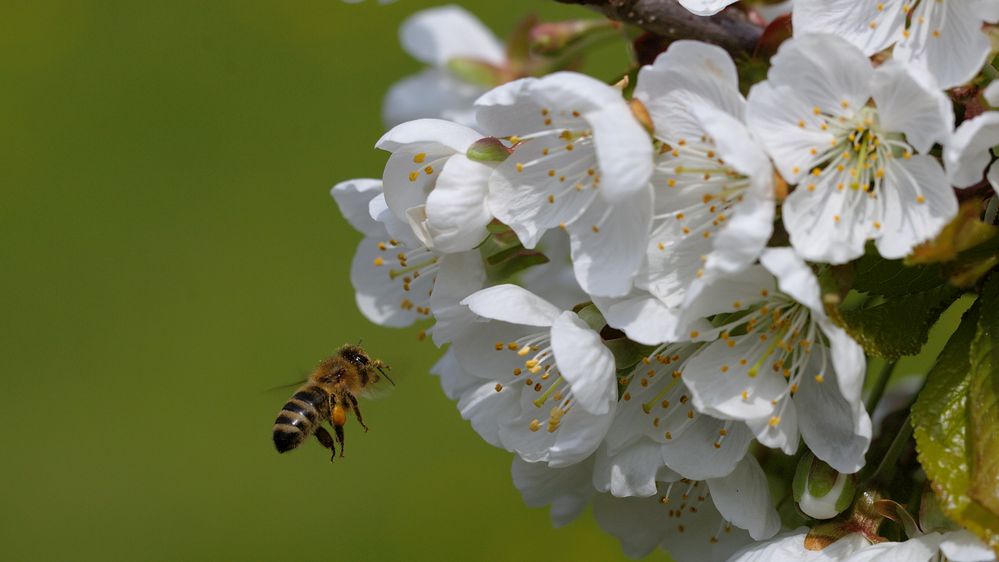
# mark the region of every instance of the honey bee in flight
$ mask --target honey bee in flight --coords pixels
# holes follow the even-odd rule
[[[347,412],[352,410],[361,426],[367,431],[358,405],[357,396],[384,376],[390,383],[395,384],[383,370],[388,368],[381,360],[372,360],[359,345],[345,344],[333,355],[322,361],[311,374],[307,382],[299,388],[281,410],[273,426],[273,441],[278,452],[283,453],[297,447],[313,433],[323,446],[331,451],[331,462],[336,458],[336,450],[333,437],[322,425],[323,420],[328,422],[334,430],[342,458],[344,451],[344,426],[347,420]]]

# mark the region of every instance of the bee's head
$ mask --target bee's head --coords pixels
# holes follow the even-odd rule
[[[366,353],[359,346],[347,344],[340,348],[339,353],[341,357],[360,367],[368,365],[370,360]]]

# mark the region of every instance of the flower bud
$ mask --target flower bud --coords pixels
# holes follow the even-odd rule
[[[487,137],[479,140],[472,144],[466,151],[466,155],[469,159],[480,162],[502,162],[508,157],[511,151],[499,139],[492,137]]]
[[[814,456],[811,452],[807,452],[800,460],[793,481],[793,496],[800,510],[807,515],[816,519],[831,519],[851,505],[855,492],[855,484],[853,475],[842,474]]]

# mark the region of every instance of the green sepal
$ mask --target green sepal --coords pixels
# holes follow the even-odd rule
[[[499,70],[490,64],[479,60],[471,59],[455,58],[447,61],[446,66],[449,72],[461,79],[467,82],[485,87],[493,87],[501,83]]]
[[[573,311],[593,330],[599,333],[606,325],[606,321],[602,314],[593,303],[586,303],[585,304],[574,307]]]
[[[645,358],[655,350],[655,346],[646,346],[632,341],[625,338],[617,338],[603,341],[604,345],[614,354],[616,368],[619,372],[632,370],[643,358]]]

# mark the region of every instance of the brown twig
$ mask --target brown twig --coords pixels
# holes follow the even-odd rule
[[[707,17],[694,15],[681,6],[676,0],[555,0],[561,3],[583,5],[600,12],[612,19],[635,25],[670,40],[685,39],[695,39],[719,45],[734,55],[741,54],[752,54],[763,32],[762,28],[750,22],[745,13],[732,9],[728,9],[716,15]]]

